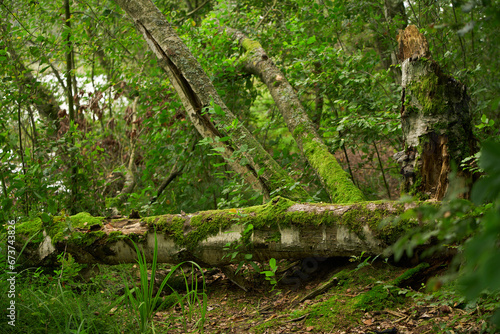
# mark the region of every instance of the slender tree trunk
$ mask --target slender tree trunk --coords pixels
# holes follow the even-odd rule
[[[320,129],[324,105],[324,98],[323,96],[324,92],[323,85],[319,82],[314,83],[315,105],[315,112],[313,117],[313,121],[315,125],[316,130]],[[314,63],[314,73],[319,76],[323,72],[321,67],[323,67],[319,61]]]
[[[291,187],[295,182],[262,147],[248,130],[240,124],[235,116],[224,104],[207,75],[159,10],[150,0],[139,0],[133,1],[117,0],[115,1],[134,21],[136,26],[147,42],[150,48],[157,56],[160,64],[166,71],[183,104],[190,119],[202,137],[210,139],[213,149],[220,153],[232,168],[246,179],[254,188],[259,190],[268,198],[271,193],[284,196],[296,200],[305,200],[310,197],[302,187]],[[230,139],[222,141],[219,139],[226,138]]]
[[[383,180],[387,193],[389,199],[391,199],[391,196],[390,189],[387,182],[384,169],[379,152],[376,142],[374,141],[373,143],[377,157],[377,159],[381,173],[382,173]]]
[[[21,85],[19,92],[19,96],[17,112],[18,127],[19,149],[19,154],[21,158],[23,175],[26,177],[27,172],[26,169],[26,164],[24,154],[22,131],[21,126],[22,128],[21,111],[21,98],[23,90]],[[25,190],[24,207],[25,211],[25,215],[28,216],[29,214],[30,201],[29,200],[29,192]]]
[[[75,121],[74,98],[72,89],[73,85],[72,81],[73,77],[72,75],[73,65],[73,49],[71,39],[71,16],[69,0],[64,0],[65,18],[66,40],[66,91],[69,113],[69,126],[70,146],[74,148],[74,139],[72,133],[72,127]],[[69,164],[70,174],[70,192],[69,211],[74,214],[77,210],[76,205],[78,201],[78,181],[77,177],[78,173],[78,169],[76,164],[75,151],[72,149],[70,151],[70,160]]]
[[[136,149],[137,138],[139,134],[138,129],[136,122],[137,108],[137,104],[139,97],[136,97],[133,102],[132,107],[130,119],[131,128],[129,142],[129,146],[130,148],[128,153],[129,157],[127,168],[125,175],[125,181],[124,186],[119,196],[122,197],[122,201],[124,201],[128,195],[132,193],[136,185],[135,169]]]
[[[330,153],[328,147],[324,144],[322,139],[317,133],[315,124],[308,117],[294,90],[285,77],[268,56],[260,44],[247,38],[243,33],[227,28],[228,33],[247,51],[242,60],[245,71],[258,76],[267,86],[272,96],[299,148],[318,176],[330,196],[333,203],[345,203],[363,201],[364,197],[362,193],[352,182],[348,175],[341,167],[334,156]]]
[[[73,92],[72,88],[73,86],[72,79],[72,75],[73,65],[72,67],[73,59],[73,55],[71,37],[71,14],[70,9],[69,0],[64,0],[65,18],[66,40],[66,86],[67,92],[66,92],[68,104],[68,109],[70,122],[74,122],[75,118],[74,105]]]

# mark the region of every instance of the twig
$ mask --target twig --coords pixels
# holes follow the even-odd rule
[[[193,14],[199,10],[209,2],[211,0],[207,0],[199,6],[193,10],[187,13],[186,16],[189,16]]]
[[[257,25],[255,29],[258,29],[260,25],[261,25],[268,15],[274,8],[275,4],[276,6],[277,0],[274,0],[274,1],[271,7],[270,8],[262,18],[258,24]]]
[[[311,299],[325,292],[331,288],[339,283],[339,281],[338,277],[334,276],[330,280],[314,290],[299,300],[299,303],[301,303],[308,299]]]
[[[296,322],[306,319],[309,314],[309,313],[306,314],[301,316],[290,320],[286,321],[286,323],[295,322]]]

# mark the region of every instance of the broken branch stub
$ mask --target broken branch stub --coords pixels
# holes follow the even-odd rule
[[[460,164],[464,158],[471,156],[476,152],[476,142],[473,135],[469,107],[470,98],[464,85],[449,75],[445,74],[437,63],[431,59],[428,45],[425,36],[421,34],[415,26],[408,26],[398,37],[400,59],[402,63],[402,95],[401,120],[405,146],[405,150],[396,154],[395,158],[401,165],[401,173],[403,177],[402,191],[417,196],[421,199],[432,199],[441,200],[447,192],[452,164],[457,165],[459,178],[465,186],[472,178],[472,174],[460,168]]]

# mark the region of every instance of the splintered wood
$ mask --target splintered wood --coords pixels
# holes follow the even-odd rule
[[[417,59],[423,57],[430,58],[431,55],[429,50],[429,46],[427,41],[424,35],[419,32],[418,28],[414,25],[409,25],[406,29],[400,32],[397,37],[399,53],[398,57],[401,63],[407,58]]]

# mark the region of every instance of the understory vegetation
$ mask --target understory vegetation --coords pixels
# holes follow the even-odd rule
[[[228,0],[157,0],[153,1],[206,72],[227,107],[237,118],[225,128],[245,127],[292,181],[267,194],[257,189],[229,166],[236,159],[243,166],[251,165],[247,158],[256,152],[244,145],[224,159],[224,149],[213,144],[235,141],[229,136],[206,138],[196,130],[165,71],[131,19],[113,0],[13,1],[0,1],[0,315],[0,333],[220,333],[243,332],[268,333],[308,332],[317,333],[366,333],[393,329],[415,333],[496,333],[500,327],[500,1],[496,0],[383,1],[299,0],[272,1]],[[263,204],[283,190],[304,189],[312,203],[329,202],[332,198],[302,153],[266,84],[245,70],[245,51],[224,29],[236,29],[260,44],[285,78],[291,86],[320,137],[367,201],[416,201],[400,189],[402,169],[392,155],[405,149],[401,122],[402,90],[397,35],[411,23],[428,39],[431,57],[447,74],[467,87],[473,133],[476,141],[474,154],[451,164],[450,189],[442,202],[425,202],[393,219],[380,219],[380,225],[411,221],[413,227],[380,256],[353,255],[349,258],[314,259],[314,269],[306,267],[308,262],[279,261],[255,262],[250,252],[229,266],[236,278],[220,268],[205,268],[191,261],[172,266],[156,262],[148,263],[135,238],[125,238],[136,250],[138,263],[114,265],[78,264],[68,251],[58,255],[55,264],[32,266],[22,252],[29,242],[42,242],[46,223],[63,222],[51,236],[54,241],[65,241],[75,228],[98,229],[105,217],[146,217],[248,207]],[[243,253],[254,227],[251,217],[241,216],[242,239],[225,246],[226,256],[234,260]],[[474,173],[474,185],[461,183],[458,170]],[[212,104],[202,115],[208,119],[222,111]],[[15,298],[15,328],[7,316]],[[252,170],[257,178],[269,171]],[[90,237],[82,241],[82,248],[94,240]],[[422,92],[425,97],[437,92]]]

